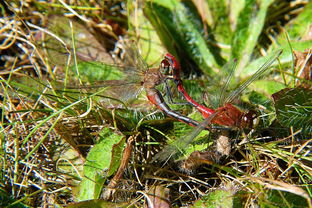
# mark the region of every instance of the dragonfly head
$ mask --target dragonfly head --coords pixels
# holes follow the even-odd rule
[[[159,68],[161,74],[165,76],[165,77],[172,78],[173,72],[172,66],[167,59],[163,59],[161,62],[161,64]]]
[[[180,66],[178,62],[177,61],[174,56],[168,53],[167,53],[161,63],[160,69],[162,70],[161,73],[167,77],[170,78],[176,79],[180,79]]]
[[[241,127],[244,128],[253,128],[258,125],[259,121],[258,115],[256,111],[254,110],[250,110],[242,116]]]

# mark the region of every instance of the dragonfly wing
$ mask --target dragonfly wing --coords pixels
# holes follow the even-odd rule
[[[269,57],[266,61],[253,75],[253,76],[246,81],[241,85],[225,99],[225,103],[229,103],[231,102],[245,89],[254,81],[265,72],[278,57],[282,54],[282,50],[278,50],[278,51]]]
[[[202,122],[194,129],[188,134],[178,139],[172,144],[170,144],[164,147],[162,151],[156,154],[153,160],[153,161],[157,161],[162,162],[168,160],[173,156],[178,153],[183,151],[193,140],[201,131],[205,129],[210,125],[212,120],[218,115],[219,111],[217,111],[211,115]]]
[[[147,64],[141,55],[140,52],[139,48],[136,45],[134,41],[124,41],[123,45],[125,49],[124,57],[125,63],[126,65],[136,67],[142,71],[146,71],[148,69],[148,65]]]
[[[222,67],[222,71],[224,75],[226,78],[224,82],[220,82],[221,88],[219,103],[218,103],[219,105],[217,106],[221,106],[221,101],[222,103],[225,99],[226,92],[225,92],[231,81],[235,71],[237,65],[237,61],[236,59],[232,59],[226,64]]]
[[[146,71],[147,71],[148,67],[147,63],[146,63],[141,55],[139,50],[135,44],[135,42],[128,40],[129,41],[123,40],[120,47],[124,50],[123,51],[121,55],[122,63],[124,67],[124,71],[128,76],[127,75],[127,80],[137,81],[138,82],[144,80],[144,76]]]
[[[117,100],[127,104],[136,99],[139,94],[140,94],[142,90],[142,86],[135,82],[127,82],[124,80],[107,80],[105,81],[98,82],[93,84],[95,85],[79,85],[64,87],[64,83],[55,83],[53,84],[58,91],[63,91],[63,92],[75,94],[80,93],[84,93],[91,94],[99,91],[103,91],[97,96],[103,98],[105,99],[100,99],[100,101],[106,101],[110,99],[115,100]]]
[[[120,86],[112,87],[110,88],[111,92],[111,95],[116,98],[121,100],[121,101],[125,103],[129,103],[134,100],[137,99],[138,95],[143,91],[143,87],[140,85],[136,84],[131,84]]]

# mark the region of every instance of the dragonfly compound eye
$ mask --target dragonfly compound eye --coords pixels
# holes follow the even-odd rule
[[[249,112],[245,114],[242,118],[242,127],[253,128],[257,126],[259,122],[259,120],[257,112],[253,110],[250,110]]]
[[[160,72],[164,75],[172,75],[172,69],[171,64],[167,61],[169,60],[166,59],[162,60],[160,68]]]

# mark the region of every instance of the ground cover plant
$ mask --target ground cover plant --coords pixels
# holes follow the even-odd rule
[[[311,153],[312,131],[311,53],[312,39],[312,28],[311,1],[288,1],[268,0],[254,1],[180,1],[176,0],[126,1],[1,1],[0,35],[1,119],[0,207],[239,207],[312,207],[311,195],[312,161]],[[198,127],[193,127],[168,116],[151,103],[142,87],[147,81],[144,76],[147,69],[158,68],[167,73],[162,64],[166,53],[172,54],[181,66],[181,79],[188,94],[202,106],[216,110],[214,114],[208,118],[185,100],[177,88],[177,80],[168,79],[152,90],[158,90],[170,108],[182,115],[200,123]],[[246,117],[236,115],[251,115],[252,121],[249,125],[240,125]],[[223,118],[238,125],[222,125]]]

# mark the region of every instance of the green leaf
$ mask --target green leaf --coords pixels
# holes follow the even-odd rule
[[[312,91],[308,89],[300,88],[296,88],[292,89],[286,88],[272,95],[274,100],[274,104],[276,111],[278,121],[285,127],[294,127],[297,131],[297,129],[301,129],[307,132],[312,132]]]
[[[266,17],[267,11],[273,0],[265,0],[261,1],[251,0],[245,2],[245,7],[240,13],[238,18],[237,27],[233,37],[232,44],[232,58],[238,58],[239,61],[237,71],[240,73],[243,68],[250,60],[252,54],[255,48],[258,43],[258,39],[263,29]]]
[[[245,77],[253,75],[263,64],[272,59],[277,58],[280,60],[283,60],[285,56],[285,54],[283,50],[279,57],[276,57],[279,52],[280,54],[280,50],[278,50],[272,52],[266,56],[263,56],[256,59],[251,62],[245,67],[243,71],[245,73],[239,74],[242,75],[240,76],[245,78]],[[269,68],[275,66],[279,63],[276,59],[275,61],[271,60],[273,61],[270,66],[268,66]],[[268,68],[267,71],[269,70]]]
[[[87,160],[84,166],[84,175],[83,179],[80,184],[78,200],[80,201],[92,199],[98,199],[100,195],[104,183],[106,178],[114,173],[117,169],[119,165],[122,152],[120,149],[125,144],[125,140],[122,135],[110,132],[108,129],[104,129],[100,134],[100,140],[90,151],[86,159]],[[112,154],[114,147],[118,148],[113,156]],[[119,144],[116,147],[115,144]]]
[[[108,170],[107,177],[112,176],[118,169],[120,165],[122,158],[123,152],[125,147],[126,139],[124,136],[119,142],[113,145],[112,150],[112,154],[110,165]]]
[[[233,191],[221,190],[216,190],[203,197],[195,203],[192,207],[193,208],[216,208],[220,207],[225,208],[232,208],[233,206]]]
[[[155,1],[148,1],[145,5],[144,12],[154,27],[157,31],[160,38],[170,53],[171,53],[177,57],[188,57],[192,58],[193,62],[205,72],[208,74],[214,74],[213,68],[218,67],[222,61],[220,57],[216,58],[217,54],[214,53],[206,42],[203,32],[203,25],[199,16],[193,4],[189,1],[182,3],[176,0],[167,1],[161,0],[157,0]],[[186,61],[181,58],[181,65],[184,66],[183,61]]]
[[[245,100],[248,101],[254,105],[262,105],[266,107],[266,108],[270,108],[271,107],[270,104],[271,104],[266,96],[261,93],[260,93],[256,91],[251,91],[251,92],[247,94],[247,95],[243,97],[244,102]]]
[[[281,90],[281,89],[285,88],[285,85],[281,83],[275,81],[267,80],[257,80],[259,81],[255,81],[251,84],[250,88],[258,92],[263,93],[267,95],[271,95],[276,92]]]
[[[262,199],[260,198],[259,204],[261,208],[265,208],[270,207],[274,208],[287,207],[302,208],[309,207],[307,202],[303,197],[296,195],[292,193],[275,190],[268,190],[264,197],[266,198],[264,199]]]
[[[283,52],[279,59],[281,64],[292,64],[293,62],[293,50],[300,51],[304,51],[307,49],[308,49],[312,48],[312,40],[308,40],[302,41],[304,40],[297,41],[293,41],[293,39],[290,43],[290,46],[286,41],[282,41],[278,44],[280,45],[274,45],[273,48],[283,49]],[[254,63],[253,61],[252,63],[248,65],[248,70]],[[259,60],[264,57],[260,57],[262,58],[258,58],[256,61],[259,59]],[[282,35],[285,37],[285,34]],[[291,44],[291,49],[290,47]]]
[[[65,206],[68,208],[103,208],[108,208],[106,207],[113,208],[118,208],[129,207],[129,203],[118,203],[108,202],[102,199],[99,199],[95,200],[89,200],[81,202],[75,203],[70,203],[72,204]]]
[[[210,28],[211,26],[211,32],[213,32],[214,37],[217,41],[222,43],[223,44],[228,44],[228,46],[231,42],[232,36],[232,31],[230,25],[230,16],[229,18],[230,12],[230,6],[228,1],[222,0],[218,1],[212,0],[206,0],[208,4],[210,13],[210,17],[212,18]]]

